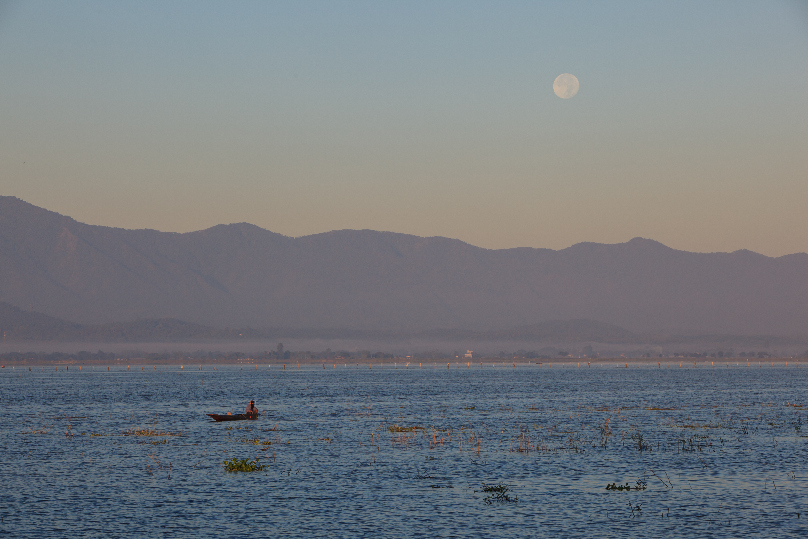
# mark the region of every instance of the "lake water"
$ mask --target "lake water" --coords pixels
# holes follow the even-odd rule
[[[808,369],[794,366],[687,368],[676,365],[615,367],[503,366],[485,368],[374,366],[280,368],[224,366],[113,367],[37,367],[0,370],[0,486],[0,533],[16,537],[116,536],[233,537],[494,537],[562,536],[569,537],[773,537],[808,537],[808,391]],[[256,421],[213,423],[204,413],[239,412],[253,396],[264,415]],[[227,473],[222,463],[235,457],[268,466],[260,472]],[[607,485],[626,485],[632,490],[607,490]]]

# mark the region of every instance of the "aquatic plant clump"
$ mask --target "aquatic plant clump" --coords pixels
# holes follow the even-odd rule
[[[488,505],[496,503],[518,503],[518,497],[516,496],[511,497],[508,493],[510,489],[507,485],[502,483],[494,485],[483,484],[482,492],[489,494],[482,500]]]
[[[258,457],[254,460],[240,459],[234,457],[229,461],[224,461],[223,464],[225,471],[233,473],[238,472],[252,472],[265,470],[270,467],[267,465],[260,465]]]
[[[642,480],[638,480],[635,485],[631,485],[627,482],[623,485],[617,485],[614,483],[606,485],[606,490],[617,491],[639,491],[646,490],[647,486],[646,482]]]
[[[238,440],[238,441],[249,444],[254,445],[260,445],[262,441],[258,438],[253,438],[253,439],[244,437]]]

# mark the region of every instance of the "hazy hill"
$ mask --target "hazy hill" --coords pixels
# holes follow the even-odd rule
[[[3,341],[10,340],[76,340],[76,336],[81,332],[82,326],[75,323],[71,323],[61,319],[45,315],[41,313],[23,310],[4,302],[0,302],[0,337]]]
[[[239,334],[231,330],[217,329],[173,319],[143,319],[126,322],[114,322],[102,324],[78,324],[35,312],[23,310],[4,302],[0,302],[0,336],[4,342],[11,341],[58,341],[81,342],[159,342],[233,338]]]
[[[611,245],[583,243],[561,250],[522,248],[490,251],[447,238],[426,238],[386,232],[342,230],[298,238],[285,237],[245,223],[219,226],[184,234],[90,226],[10,197],[0,197],[0,301],[83,324],[173,318],[212,327],[295,328],[328,328],[368,331],[422,332],[439,328],[485,331],[510,331],[555,320],[588,319],[640,331],[791,335],[808,335],[808,255],[804,253],[772,258],[747,251],[704,254],[673,250],[653,240],[636,238],[626,243]]]
[[[550,321],[535,325],[506,330],[485,331],[434,329],[417,332],[412,331],[312,328],[229,328],[219,329],[169,318],[159,319],[142,319],[126,322],[115,322],[99,324],[79,324],[33,311],[27,311],[0,301],[0,336],[3,342],[32,341],[95,342],[135,342],[218,341],[256,339],[270,339],[286,337],[299,338],[352,338],[366,340],[392,340],[416,337],[426,339],[476,341],[576,342],[585,341],[605,343],[634,343],[642,341],[642,337],[614,325],[588,320]]]

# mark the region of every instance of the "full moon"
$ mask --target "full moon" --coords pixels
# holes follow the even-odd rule
[[[575,96],[579,89],[579,81],[573,74],[565,73],[560,75],[554,80],[553,87],[554,93],[559,97],[563,99],[569,99]]]

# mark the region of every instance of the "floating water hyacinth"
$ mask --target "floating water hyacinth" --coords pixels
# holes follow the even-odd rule
[[[637,480],[636,484],[632,486],[627,482],[623,485],[617,485],[614,483],[609,484],[606,486],[606,490],[617,491],[639,491],[646,490],[647,486],[646,482],[640,479],[641,480]]]
[[[254,460],[240,459],[234,457],[229,461],[225,461],[223,463],[225,471],[230,472],[252,472],[265,470],[270,467],[267,465],[261,465],[258,458]]]

